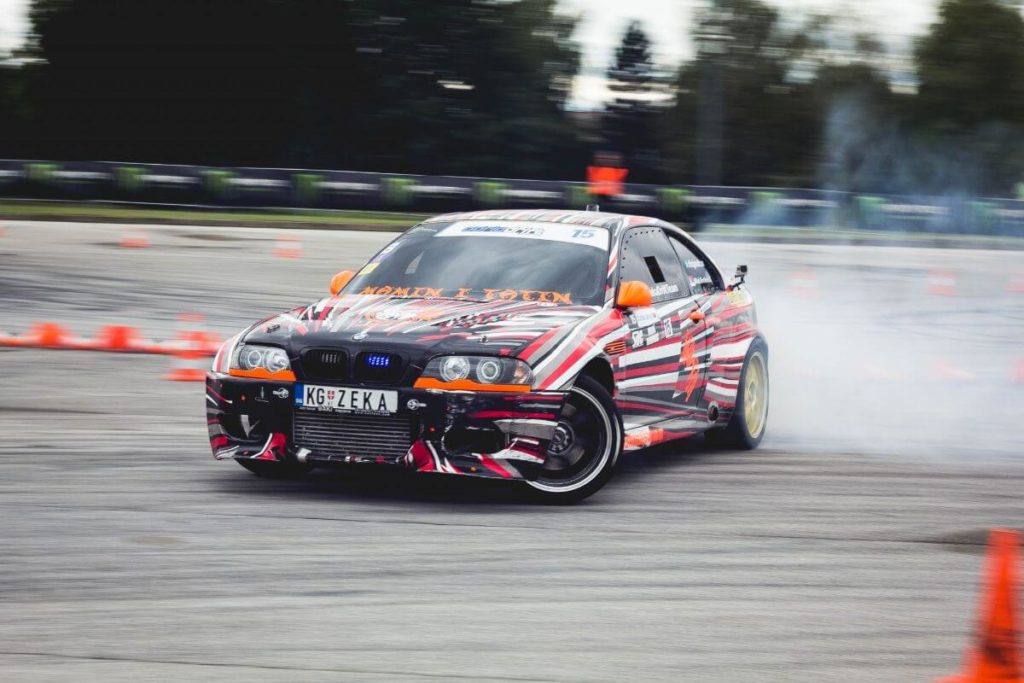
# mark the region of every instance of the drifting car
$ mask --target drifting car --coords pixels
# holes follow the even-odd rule
[[[743,449],[756,448],[765,433],[769,402],[768,347],[758,327],[753,299],[745,287],[746,266],[740,266],[731,282],[686,232],[661,220],[591,211],[482,211],[438,216],[417,224],[386,246],[358,271],[339,272],[331,281],[329,298],[261,321],[225,342],[216,355],[206,381],[208,427],[215,459],[232,460],[261,476],[291,476],[316,466],[361,463],[419,471],[524,481],[536,495],[550,502],[576,502],[594,493],[610,479],[621,453],[703,433],[709,441]]]

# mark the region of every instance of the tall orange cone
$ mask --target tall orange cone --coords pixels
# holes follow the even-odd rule
[[[997,529],[991,532],[987,560],[986,580],[979,609],[979,615],[972,643],[968,645],[964,658],[964,670],[955,676],[938,679],[936,683],[1024,683],[1024,671],[1022,667],[1017,595],[1019,555],[1019,532]]]

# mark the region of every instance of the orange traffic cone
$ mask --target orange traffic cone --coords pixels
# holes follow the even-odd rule
[[[791,289],[793,294],[801,298],[816,298],[819,290],[819,284],[816,272],[811,270],[795,272],[791,274],[789,280]]]
[[[274,256],[281,258],[301,258],[303,254],[301,238],[296,236],[280,235],[275,240]]]
[[[997,529],[991,532],[987,560],[987,576],[979,609],[979,617],[972,643],[968,645],[964,658],[964,670],[955,676],[938,679],[938,683],[1024,683],[1024,668],[1022,668],[1020,636],[1017,612],[1017,584],[1019,532]]]
[[[100,328],[92,345],[95,350],[117,352],[137,352],[145,350],[146,346],[137,328],[123,325],[108,325]]]
[[[119,245],[125,248],[146,248],[152,246],[143,227],[129,227],[121,239]]]
[[[962,367],[947,358],[935,358],[930,368],[930,378],[934,380],[943,381],[973,381],[977,379],[977,375],[969,370]]]
[[[928,276],[928,290],[930,294],[941,296],[956,296],[956,279],[954,274],[948,271],[931,271]]]
[[[208,359],[209,355],[204,347],[205,339],[201,333],[187,334],[184,346],[174,351],[175,366],[163,376],[165,380],[176,381],[205,381],[206,371],[210,363]]]
[[[27,337],[34,346],[60,348],[66,345],[67,341],[71,336],[69,331],[64,327],[56,323],[45,322],[33,324],[28,333]]]

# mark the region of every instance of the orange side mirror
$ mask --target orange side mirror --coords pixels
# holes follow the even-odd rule
[[[650,306],[653,302],[653,296],[651,290],[648,285],[641,281],[623,281],[620,284],[616,306],[623,309]]]
[[[337,273],[332,279],[330,285],[330,292],[333,296],[339,294],[344,287],[350,282],[355,275],[354,271],[347,270]]]

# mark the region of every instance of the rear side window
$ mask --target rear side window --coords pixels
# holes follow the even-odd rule
[[[705,262],[678,239],[672,238],[670,242],[673,249],[685,272],[687,283],[691,291],[698,294],[709,294],[715,292],[718,288]]]
[[[645,283],[651,288],[654,302],[657,303],[682,297],[688,294],[682,269],[663,230],[656,227],[632,229],[623,238],[620,254],[620,281],[637,280]]]

